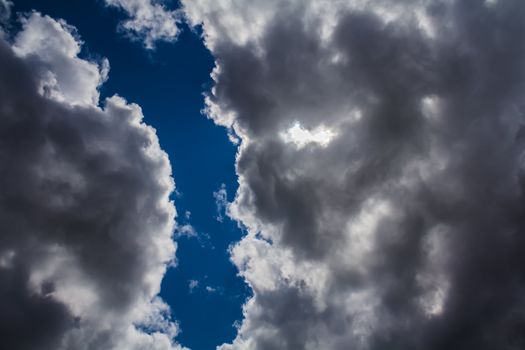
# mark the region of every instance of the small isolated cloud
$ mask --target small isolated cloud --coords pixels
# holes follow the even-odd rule
[[[210,293],[213,293],[217,291],[217,289],[213,287],[209,286],[206,286],[206,291]]]
[[[198,288],[199,284],[199,281],[197,280],[189,280],[188,289],[189,287],[189,292],[192,293],[193,293],[196,288]]]
[[[217,213],[216,220],[222,223],[228,207],[228,202],[226,185],[222,184],[220,188],[217,191],[213,192],[213,196],[215,200],[216,210]]]
[[[189,237],[197,237],[198,235],[196,230],[195,229],[189,222],[191,218],[191,212],[187,210],[186,210],[184,214],[184,220],[179,219],[179,222],[176,223],[175,232],[176,238],[179,238],[184,236]]]
[[[176,40],[180,30],[179,25],[182,20],[182,13],[178,10],[168,10],[160,1],[152,0],[105,0],[107,5],[121,9],[127,14],[129,18],[120,24],[120,29],[127,34],[133,39],[142,42],[147,49],[154,49],[157,41],[172,42]]]
[[[197,236],[197,233],[192,225],[188,224],[184,224],[182,225],[177,225],[175,231],[176,232],[178,236],[188,236],[192,237]]]

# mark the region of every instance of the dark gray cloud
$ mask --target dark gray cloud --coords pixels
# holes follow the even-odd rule
[[[235,200],[229,207],[230,215],[248,228],[249,234],[231,249],[232,259],[255,292],[244,308],[245,318],[235,341],[221,349],[519,349],[525,346],[524,262],[524,158],[525,66],[525,2],[517,0],[421,1],[284,1],[219,3],[201,0],[183,2],[191,24],[202,23],[206,42],[216,59],[215,87],[208,99],[208,115],[218,123],[232,129],[242,142],[236,163],[240,186]]]
[[[81,46],[73,34],[74,29],[63,22],[33,12],[23,22],[23,30],[17,34],[12,44],[0,39],[0,230],[0,337],[4,348],[25,350],[32,349],[169,349],[180,348],[172,342],[178,327],[170,318],[168,306],[156,296],[166,267],[174,258],[175,246],[172,239],[176,209],[168,197],[174,188],[168,157],[160,148],[154,129],[143,123],[140,107],[115,96],[106,100],[103,107],[98,107],[98,87],[107,77],[108,62],[92,62],[77,58]]]

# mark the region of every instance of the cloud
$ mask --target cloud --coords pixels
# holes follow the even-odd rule
[[[172,42],[176,40],[180,30],[179,25],[182,19],[181,11],[175,10],[168,10],[161,2],[153,0],[104,0],[108,6],[116,7],[124,11],[130,18],[121,23],[121,29],[125,32],[129,34],[132,39],[142,41],[146,49],[154,49],[157,41],[161,41]]]
[[[8,21],[11,15],[11,7],[13,6],[13,2],[8,0],[0,0],[0,24],[3,24]],[[1,29],[0,32],[1,34]]]
[[[79,58],[80,42],[74,28],[61,21],[34,12],[23,20],[23,27],[10,44],[0,38],[0,195],[0,323],[3,347],[11,349],[73,349],[80,350],[103,349],[179,349],[173,340],[178,331],[178,325],[171,320],[168,306],[157,296],[166,267],[173,260],[176,246],[172,240],[176,211],[169,197],[174,188],[168,156],[161,149],[154,129],[144,124],[140,107],[116,96],[106,99],[102,108],[98,106],[98,88],[107,77],[108,64]]]
[[[244,320],[233,343],[222,345],[221,350],[306,349],[517,349],[525,347],[525,332],[524,189],[525,42],[521,39],[525,30],[525,3],[519,0],[495,1],[414,0],[396,1],[235,1],[187,0],[182,3],[191,24],[203,26],[204,39],[216,59],[213,91],[207,98],[207,113],[217,124],[225,126],[241,140],[236,165],[239,187],[228,213],[248,229],[248,235],[231,248],[231,258],[253,290],[253,296],[244,306]]]
[[[209,293],[213,293],[217,292],[217,288],[212,287],[210,286],[206,286],[206,291]]]
[[[189,280],[188,289],[189,287],[189,292],[192,293],[193,293],[196,288],[198,288],[199,284],[199,281],[197,280]]]
[[[228,205],[227,192],[226,185],[222,184],[220,188],[217,191],[213,192],[213,196],[215,200],[216,209],[217,213],[216,220],[222,223],[224,219],[223,213],[224,214],[227,210]]]
[[[181,225],[177,225],[175,232],[180,236],[188,236],[192,237],[197,236],[197,234],[194,228],[194,227],[189,224],[185,224]]]

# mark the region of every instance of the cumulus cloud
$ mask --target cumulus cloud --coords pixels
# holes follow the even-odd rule
[[[206,286],[206,291],[209,293],[213,293],[217,292],[217,288],[212,287],[210,286]]]
[[[160,1],[152,0],[105,0],[105,3],[109,6],[117,7],[126,12],[130,18],[121,23],[121,29],[125,32],[129,34],[131,38],[141,41],[147,49],[154,49],[157,41],[162,41],[171,42],[175,41],[179,33],[179,24],[183,18],[180,11],[167,9]]]
[[[204,38],[216,60],[213,91],[207,98],[207,114],[219,125],[225,126],[241,140],[236,165],[240,186],[228,213],[248,229],[248,235],[231,249],[231,258],[255,293],[244,306],[244,319],[234,343],[222,345],[221,350],[320,349],[506,349],[525,348],[525,254],[524,192],[525,52],[525,2],[518,0],[485,1],[481,0],[327,1],[232,1],[184,0],[183,5],[190,23],[203,26]]]
[[[152,349],[165,350],[179,348],[173,341],[179,327],[171,320],[169,307],[157,296],[166,267],[174,259],[175,247],[172,236],[176,211],[169,197],[174,188],[168,156],[161,150],[154,129],[144,124],[140,107],[116,96],[107,99],[101,108],[98,104],[98,87],[107,78],[108,62],[94,62],[78,58],[81,43],[73,27],[38,13],[33,13],[23,20],[23,27],[11,44],[0,38],[0,217],[0,332],[5,349],[71,349],[80,350],[103,349]]]
[[[106,58],[97,63],[78,58],[82,43],[78,37],[75,28],[69,25],[62,20],[52,20],[48,17],[43,17],[37,14],[33,14],[27,18],[22,18],[23,30],[17,36],[13,45],[13,49],[18,56],[34,62],[35,74],[39,75],[39,89],[42,94],[64,103],[75,105],[98,105],[99,95],[98,87],[106,80],[109,69],[109,63]]]

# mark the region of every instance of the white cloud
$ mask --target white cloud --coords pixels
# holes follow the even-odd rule
[[[180,11],[167,9],[162,3],[154,0],[104,0],[108,6],[117,7],[125,11],[130,18],[121,23],[121,28],[133,38],[142,41],[147,49],[154,49],[157,41],[161,41],[172,42],[176,40],[180,30],[179,25],[182,19],[182,15]]]
[[[175,230],[178,235],[181,236],[197,236],[197,234],[194,228],[194,227],[189,224],[185,224],[181,225],[177,225]]]
[[[224,214],[226,213],[228,207],[227,190],[225,184],[222,184],[220,188],[217,191],[213,192],[213,196],[215,200],[216,208],[217,213],[216,220],[220,222],[223,222],[224,218]]]
[[[61,20],[56,21],[47,16],[42,16],[37,13],[33,13],[27,18],[23,18],[23,30],[16,37],[13,49],[18,55],[24,58],[39,61],[38,72],[40,79],[40,92],[63,103],[83,105],[98,105],[99,95],[98,88],[107,78],[109,70],[109,62],[105,58],[99,63],[85,60],[78,57],[82,43],[77,37],[76,29]]]
[[[281,134],[281,136],[285,142],[291,142],[295,144],[298,148],[302,148],[309,144],[316,144],[325,147],[331,142],[335,135],[335,133],[331,130],[326,128],[322,125],[310,130],[303,128],[299,122],[295,122],[294,125]]]
[[[197,280],[190,280],[188,286],[190,294],[191,293],[193,293],[196,288],[198,288],[199,285],[199,281]]]

